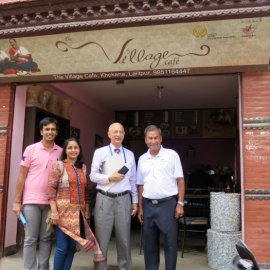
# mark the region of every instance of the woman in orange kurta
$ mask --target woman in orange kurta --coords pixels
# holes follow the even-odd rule
[[[63,151],[60,158],[63,161],[58,161],[54,164],[50,173],[47,193],[47,197],[50,203],[52,213],[51,216],[51,220],[54,225],[56,235],[57,247],[54,260],[54,270],[69,270],[72,263],[76,245],[77,242],[81,244],[87,252],[94,248],[94,262],[103,262],[105,259],[95,238],[86,220],[90,218],[89,208],[90,198],[86,177],[86,167],[83,163],[83,157],[80,144],[77,139],[72,138],[64,141]],[[86,239],[82,238],[81,230],[84,230],[85,236]]]

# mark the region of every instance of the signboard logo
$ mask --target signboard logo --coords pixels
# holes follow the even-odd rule
[[[242,31],[246,34],[241,36],[243,37],[246,37],[251,38],[255,36],[254,34],[257,28],[253,27],[252,24],[248,26],[247,26],[244,28],[242,28]]]
[[[160,62],[164,61],[166,66],[172,67],[179,64],[181,58],[189,55],[202,56],[207,56],[210,52],[210,47],[207,45],[202,45],[200,48],[201,51],[204,51],[201,54],[193,52],[182,54],[177,53],[168,51],[162,51],[155,53],[147,53],[146,49],[140,49],[135,48],[127,50],[126,47],[131,43],[134,38],[128,40],[123,44],[118,56],[116,60],[112,60],[109,56],[105,50],[99,43],[93,42],[88,42],[83,44],[78,47],[72,47],[65,42],[61,41],[56,41],[55,45],[59,50],[65,53],[69,51],[69,48],[73,50],[77,50],[89,45],[94,45],[99,47],[102,51],[105,56],[111,63],[115,64],[122,63],[120,64],[132,63],[130,64],[145,62],[150,61],[149,65],[150,69],[154,69],[159,66]],[[171,57],[174,59],[167,59]]]
[[[199,25],[200,26],[196,26],[193,30],[193,35],[198,38],[201,39],[202,39],[205,35],[206,37],[207,31],[206,27]]]

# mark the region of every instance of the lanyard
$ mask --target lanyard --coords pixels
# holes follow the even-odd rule
[[[123,147],[122,147],[124,158],[125,163],[127,163],[126,160],[125,152]],[[110,153],[111,151],[111,156],[113,156],[112,150],[110,145],[109,144]]]

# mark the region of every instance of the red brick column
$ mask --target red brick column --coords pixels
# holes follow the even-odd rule
[[[5,228],[6,211],[7,195],[8,182],[9,166],[10,153],[11,135],[13,114],[14,96],[14,88],[10,85],[4,86],[0,84],[0,191],[1,189],[0,196],[0,257],[4,256],[3,255],[4,236]]]
[[[243,73],[243,113],[245,130],[243,132],[244,175],[244,188],[246,193],[245,198],[245,241],[256,257],[257,261],[265,264],[261,265],[264,269],[270,269],[270,253],[269,249],[270,243],[270,158],[270,121],[266,118],[270,118],[270,72],[265,72],[261,73]],[[258,117],[263,118],[268,123],[263,123],[262,119],[249,119]],[[267,125],[268,129],[257,129]]]

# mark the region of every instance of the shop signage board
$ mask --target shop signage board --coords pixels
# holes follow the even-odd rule
[[[216,109],[201,109],[169,110],[165,110],[133,111],[118,111],[115,113],[116,121],[120,123],[124,126],[126,139],[144,139],[144,129],[149,125],[156,125],[160,128],[164,139],[180,139],[203,138],[236,138],[237,133],[236,128],[237,123],[236,116],[236,108],[218,108]],[[139,121],[135,122],[134,119],[134,115],[138,116]]]
[[[16,70],[14,74],[0,74],[0,82],[31,82],[38,81],[56,82],[107,79],[118,79],[148,77],[175,76],[185,75],[253,71],[267,71],[269,62],[270,18],[260,18],[199,22],[148,26],[66,33],[62,34],[19,38],[13,37],[23,53],[28,52],[32,55],[32,60],[37,66],[36,72],[30,73]],[[0,41],[1,53],[5,52],[8,56],[12,51],[10,40],[1,37]]]

